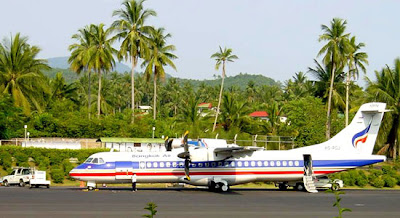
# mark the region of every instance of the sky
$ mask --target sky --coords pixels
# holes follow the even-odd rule
[[[392,66],[395,58],[399,57],[400,47],[400,30],[398,22],[400,18],[400,1],[351,0],[335,1],[297,1],[281,0],[277,1],[257,0],[238,1],[231,0],[148,0],[143,5],[156,11],[158,16],[148,20],[148,24],[157,27],[164,27],[173,37],[167,42],[177,47],[175,54],[180,58],[175,61],[177,71],[168,68],[168,73],[176,77],[195,79],[212,79],[214,75],[221,75],[220,71],[215,70],[215,61],[209,57],[217,51],[219,46],[232,48],[233,52],[239,59],[227,65],[227,76],[233,76],[241,73],[260,74],[282,82],[291,78],[298,71],[307,72],[308,67],[315,67],[313,59],[317,57],[319,49],[323,46],[323,42],[318,42],[318,37],[322,34],[321,24],[328,25],[335,16],[347,20],[347,32],[356,36],[358,42],[364,42],[366,46],[363,51],[369,54],[369,65],[367,69],[367,76],[374,80],[374,71],[382,69],[386,64]],[[86,25],[103,23],[109,26],[117,18],[111,16],[114,10],[121,8],[121,0],[20,0],[16,1],[0,0],[0,38],[9,37],[18,32],[29,37],[30,44],[39,46],[42,50],[40,54],[41,58],[69,56],[68,46],[74,42],[70,37]]]

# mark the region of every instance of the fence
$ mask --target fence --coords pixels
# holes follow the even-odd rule
[[[11,145],[25,147],[39,147],[44,148],[67,149],[80,149],[97,148],[101,148],[101,143],[97,142],[96,143],[96,139],[84,139],[62,138],[33,138],[29,139],[19,138],[13,138],[15,139],[5,140],[0,140],[0,146],[3,145]]]
[[[263,147],[267,150],[282,150],[293,149],[295,146],[294,139],[296,138],[289,136],[277,136],[257,135],[253,135],[251,140],[239,140],[238,141],[237,136],[236,134],[233,140],[226,140],[230,143],[239,144],[237,145],[246,146],[250,146]]]

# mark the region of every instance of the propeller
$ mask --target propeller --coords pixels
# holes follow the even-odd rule
[[[189,169],[190,163],[191,163],[189,150],[188,145],[188,135],[189,131],[186,131],[184,135],[183,141],[184,151],[184,152],[178,154],[178,157],[184,159],[185,159],[184,166],[185,170],[185,174],[186,180],[190,181],[190,176]]]
[[[172,149],[172,145],[173,139],[172,138],[170,139],[169,140],[168,135],[165,140],[165,145],[166,151],[171,151]]]

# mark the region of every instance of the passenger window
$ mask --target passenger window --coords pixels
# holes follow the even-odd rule
[[[30,174],[30,170],[28,169],[24,169],[22,175],[29,175]]]
[[[22,174],[22,169],[18,169],[17,173],[20,174]]]
[[[99,163],[98,158],[94,158],[92,162],[92,163],[96,164]]]
[[[14,169],[11,174],[11,175],[15,175],[16,171]]]

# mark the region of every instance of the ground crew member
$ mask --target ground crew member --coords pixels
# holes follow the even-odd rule
[[[132,179],[132,187],[133,191],[132,189],[133,192],[137,191],[136,184],[137,181],[136,174],[133,174]]]

